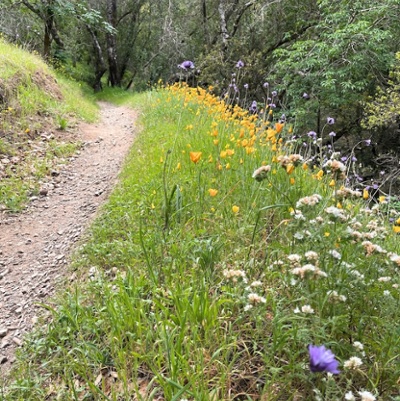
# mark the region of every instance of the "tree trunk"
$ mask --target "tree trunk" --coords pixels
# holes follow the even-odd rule
[[[93,45],[95,54],[95,74],[94,81],[92,85],[95,92],[98,92],[102,90],[102,86],[101,79],[107,70],[106,64],[103,56],[103,52],[101,46],[99,42],[96,34],[90,26],[90,25],[86,24],[86,27],[90,34],[92,38]]]
[[[109,82],[112,87],[121,85],[121,79],[118,73],[117,52],[117,41],[116,32],[115,31],[111,32],[107,32],[106,38],[107,40],[107,51],[109,74]],[[117,24],[117,0],[107,0],[107,19],[109,24],[115,29]]]
[[[228,43],[229,35],[227,25],[226,14],[226,10],[224,6],[223,1],[221,0],[218,5],[218,10],[220,18],[220,30],[222,42],[222,51],[225,56],[227,54],[226,53],[228,49]]]

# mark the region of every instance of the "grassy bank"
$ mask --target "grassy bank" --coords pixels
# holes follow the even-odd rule
[[[121,182],[91,230],[88,241],[77,253],[75,267],[79,282],[63,292],[57,301],[45,307],[50,314],[41,329],[32,335],[20,355],[20,366],[4,386],[4,400],[301,400],[326,400],[360,399],[398,400],[399,356],[399,281],[400,249],[397,234],[399,213],[386,198],[371,204],[368,194],[349,190],[344,185],[349,166],[342,164],[334,154],[323,169],[314,167],[300,156],[289,125],[276,122],[272,109],[259,119],[238,108],[230,108],[203,90],[173,87],[133,97],[126,101],[142,110],[142,129],[121,175]],[[309,366],[308,344],[325,347],[334,353],[341,373],[327,374],[323,364]]]
[[[31,196],[36,196],[52,169],[61,164],[78,149],[79,144],[73,134],[73,130],[78,120],[94,121],[97,115],[97,108],[92,97],[80,84],[69,81],[57,74],[38,56],[11,45],[0,39],[0,211],[18,211],[25,206]]]

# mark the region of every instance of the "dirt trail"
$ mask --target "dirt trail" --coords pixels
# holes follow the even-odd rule
[[[134,139],[136,113],[127,108],[114,106],[107,103],[101,103],[101,120],[96,124],[81,124],[79,128],[79,139],[85,144],[79,154],[75,157],[57,173],[46,196],[41,196],[34,200],[26,211],[18,215],[0,214],[0,375],[7,372],[15,359],[14,354],[16,348],[22,344],[24,333],[30,330],[37,320],[38,309],[36,303],[43,302],[54,293],[58,282],[68,274],[68,259],[74,245],[79,239],[101,204],[103,204],[115,183],[122,163]]]

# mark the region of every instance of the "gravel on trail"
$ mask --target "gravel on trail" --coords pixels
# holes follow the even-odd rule
[[[39,197],[33,197],[30,204],[24,212],[18,214],[0,213],[0,375],[6,375],[15,360],[15,349],[23,344],[24,334],[32,329],[38,319],[39,310],[38,303],[43,303],[57,291],[57,285],[71,274],[68,268],[69,256],[75,245],[79,240],[116,183],[121,166],[134,140],[136,113],[131,109],[100,102],[101,118],[97,124],[81,123],[78,129],[78,138],[83,144],[82,149],[64,165],[52,172],[52,179],[40,192]]]

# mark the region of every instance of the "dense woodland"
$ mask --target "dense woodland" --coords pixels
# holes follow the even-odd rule
[[[377,184],[385,191],[392,191],[398,178],[400,146],[398,111],[400,107],[397,75],[400,32],[400,0],[373,1],[367,0],[200,0],[70,0],[3,0],[0,7],[0,31],[7,40],[30,50],[35,50],[51,63],[75,79],[86,82],[98,91],[107,86],[144,91],[161,80],[166,83],[184,79],[195,85],[212,86],[214,92],[248,108],[252,103],[260,110],[270,103],[294,126],[295,139],[304,137],[312,130],[324,143],[358,160],[360,181]],[[185,60],[192,60],[195,68],[187,70],[178,67]],[[335,126],[326,128],[327,117],[335,118]],[[364,141],[370,139],[371,146],[358,146]]]

